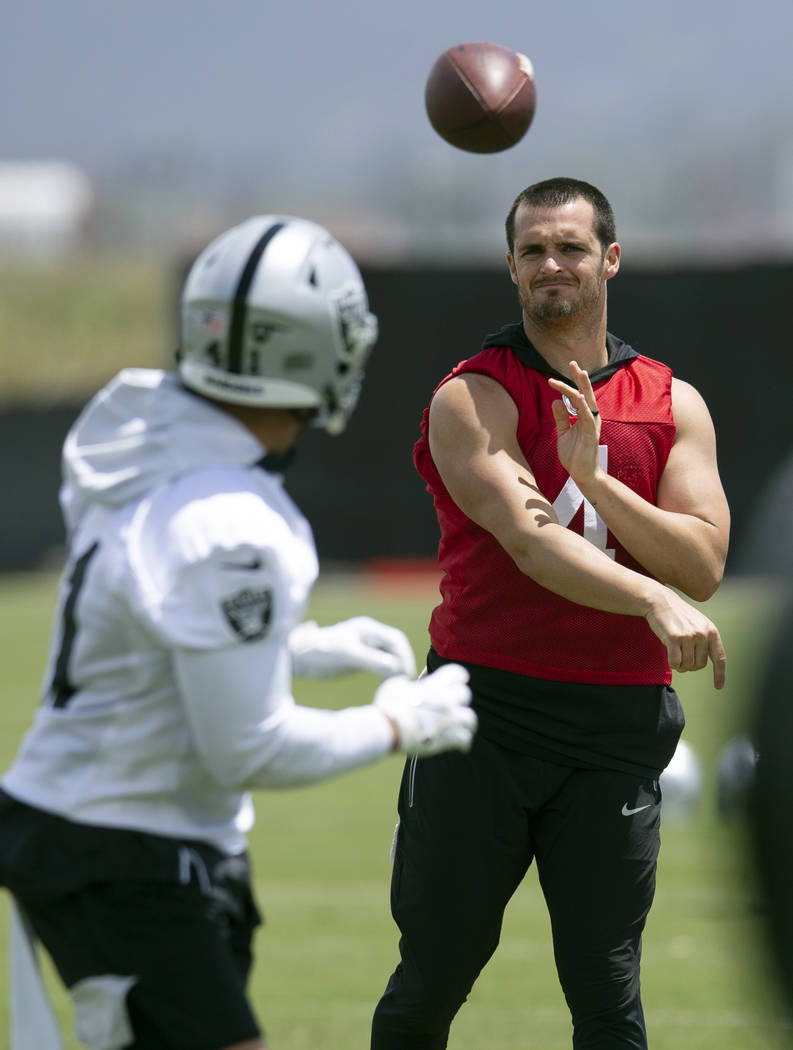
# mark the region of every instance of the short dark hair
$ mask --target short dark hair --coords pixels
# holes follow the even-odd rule
[[[516,212],[521,204],[531,207],[559,207],[582,198],[592,204],[595,213],[594,226],[596,235],[604,250],[617,239],[614,214],[609,202],[600,190],[586,182],[572,178],[558,177],[532,184],[521,192],[514,201],[506,219],[506,235],[509,251],[513,252]]]

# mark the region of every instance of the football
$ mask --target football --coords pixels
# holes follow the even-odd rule
[[[483,42],[468,42],[450,47],[439,56],[430,70],[425,89],[425,107],[432,127],[445,140],[457,148],[474,153],[495,153],[513,146],[522,139],[531,124],[535,111],[536,95],[532,63],[526,56],[493,43]]]

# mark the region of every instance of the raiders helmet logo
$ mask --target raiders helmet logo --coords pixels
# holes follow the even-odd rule
[[[225,616],[235,633],[244,642],[255,641],[266,637],[271,623],[273,603],[273,592],[270,588],[257,590],[245,588],[221,603]]]

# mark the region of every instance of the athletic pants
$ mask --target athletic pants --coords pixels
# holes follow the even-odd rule
[[[660,819],[660,793],[657,781],[613,771],[565,767],[507,750],[477,736],[470,754],[451,753],[407,762],[402,780],[391,895],[392,913],[401,933],[400,960],[374,1013],[371,1050],[441,1050],[447,1046],[450,1023],[498,944],[505,907],[534,858],[550,916],[557,973],[572,1017],[574,1050],[647,1050],[639,980],[641,936],[654,894]],[[531,974],[526,973],[527,996],[530,1000]]]
[[[252,962],[251,939],[261,920],[252,895],[249,865],[246,856],[226,856],[207,843],[178,840],[126,829],[81,824],[32,808],[0,791],[0,883],[12,891],[37,937],[47,949],[72,999],[79,1043],[95,1050],[124,1046],[130,1050],[212,1050],[256,1038],[260,1030],[246,995],[246,981]]]

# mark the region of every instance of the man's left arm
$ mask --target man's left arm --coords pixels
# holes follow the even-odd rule
[[[676,436],[658,486],[656,505],[648,503],[627,486],[598,468],[587,476],[574,478],[582,492],[624,548],[652,575],[696,601],[703,601],[712,596],[722,579],[728,546],[730,519],[729,510],[718,472],[714,428],[705,402],[693,387],[683,381],[672,379],[672,405],[676,428]]]

